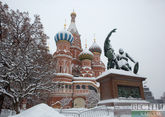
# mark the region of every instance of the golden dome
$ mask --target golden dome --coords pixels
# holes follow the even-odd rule
[[[71,16],[74,15],[76,16],[76,14],[73,9],[73,13],[72,11]]]

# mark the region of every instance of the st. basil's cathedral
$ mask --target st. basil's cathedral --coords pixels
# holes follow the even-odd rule
[[[87,45],[86,45],[85,49],[82,49],[80,35],[77,29],[75,22],[76,17],[76,13],[72,11],[71,16],[71,22],[67,30],[65,27],[64,30],[57,33],[54,38],[57,48],[54,54],[53,54],[55,65],[56,63],[56,76],[53,81],[53,82],[58,83],[57,88],[55,88],[54,92],[52,92],[48,103],[50,105],[54,104],[53,107],[56,108],[60,108],[60,105],[55,103],[59,101],[64,98],[70,98],[72,99],[69,104],[64,107],[66,108],[77,108],[86,107],[86,98],[89,93],[90,89],[97,93],[101,92],[99,90],[99,84],[96,80],[96,76],[97,78],[101,73],[105,71],[105,66],[103,62],[102,62],[100,58],[102,51],[102,50],[96,42],[95,38],[94,41],[90,48],[88,50]],[[63,26],[66,27],[66,25]]]

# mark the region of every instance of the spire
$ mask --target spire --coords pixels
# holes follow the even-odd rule
[[[76,14],[73,9],[73,12],[71,14],[71,23],[68,28],[68,32],[69,31],[73,34],[74,33],[79,34],[77,29],[76,26],[75,22]]]
[[[87,48],[87,38],[85,41],[85,48]]]

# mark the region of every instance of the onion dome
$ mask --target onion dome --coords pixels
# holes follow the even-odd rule
[[[73,13],[72,11],[71,16],[74,15],[76,16],[76,14],[73,9]]]
[[[95,52],[97,52],[101,54],[102,51],[99,45],[94,41],[94,42],[90,48],[89,49],[92,53]]]
[[[65,30],[59,32],[55,35],[54,39],[56,43],[60,40],[65,40],[70,42],[71,44],[73,41],[73,36],[69,31]]]
[[[79,58],[80,60],[87,59],[92,60],[93,58],[93,53],[91,52],[86,48],[79,54]]]

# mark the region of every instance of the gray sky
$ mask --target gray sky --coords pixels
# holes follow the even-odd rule
[[[113,28],[117,28],[117,32],[112,35],[111,39],[111,43],[117,54],[119,48],[123,48],[131,56],[140,63],[140,69],[138,73],[143,76],[147,77],[147,85],[153,93],[156,98],[159,98],[165,91],[165,52],[164,54],[165,48],[165,0],[0,0],[4,3],[8,4],[10,8],[14,9],[18,9],[21,11],[28,11],[32,20],[34,14],[38,14],[41,16],[41,20],[44,26],[45,33],[50,37],[48,44],[50,48],[51,53],[54,53],[56,49],[56,46],[53,38],[56,33],[63,29],[65,20],[66,19],[67,27],[70,23],[70,14],[73,10],[77,13],[76,21],[76,25],[81,36],[82,47],[84,48],[85,40],[86,38],[88,42],[88,47],[92,45],[94,36],[94,32],[96,36],[96,42],[103,48],[104,41],[107,35]],[[107,59],[102,55],[102,59],[105,64],[107,64]]]

